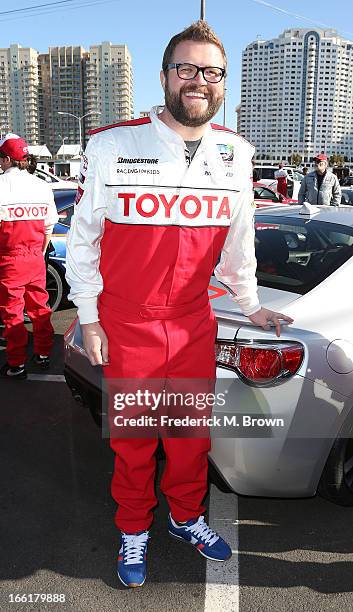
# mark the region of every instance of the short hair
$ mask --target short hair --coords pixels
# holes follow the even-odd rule
[[[21,161],[15,160],[14,161],[11,157],[10,159],[11,163],[11,167],[15,167],[20,169],[18,170],[27,170],[28,168],[28,158],[27,158],[24,160],[19,160]]]
[[[171,62],[175,48],[180,43],[188,40],[213,44],[218,47],[222,54],[224,62],[224,68],[227,68],[227,59],[224,47],[221,41],[205,20],[199,20],[193,23],[181,32],[173,36],[170,40],[164,52],[162,64],[162,70],[166,73],[168,64]]]

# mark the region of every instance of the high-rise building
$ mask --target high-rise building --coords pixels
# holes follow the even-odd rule
[[[87,102],[86,111],[90,113],[86,120],[87,129],[93,129],[101,125],[107,125],[121,121],[133,119],[133,79],[131,55],[126,45],[114,45],[108,41],[101,44],[90,46],[87,68],[86,98]]]
[[[353,162],[353,42],[342,38],[334,29],[288,29],[277,38],[266,41],[258,40],[248,45],[242,54],[242,70],[240,122],[240,133],[255,145],[257,159],[288,160],[293,153],[299,153],[307,163],[315,153],[323,151],[329,154],[339,154],[344,156],[346,161]]]
[[[238,104],[235,109],[236,115],[236,130],[239,134],[241,130],[241,104]]]
[[[84,148],[88,138],[88,131],[96,127],[133,118],[133,81],[131,57],[127,45],[114,45],[105,41],[101,45],[92,46],[89,53],[79,46],[50,47],[47,53],[38,54],[36,50],[13,44],[10,48],[0,49],[0,135],[10,131],[20,134],[31,144],[46,144],[54,155],[64,141],[66,145],[81,143]]]
[[[29,144],[34,145],[39,144],[38,99],[38,52],[31,48],[23,48],[17,44],[13,44],[8,48],[0,48],[0,131],[2,135],[10,131],[21,134]]]
[[[85,73],[87,54],[82,46],[65,46],[61,47],[50,47],[48,53],[40,54],[38,59],[40,83],[39,94],[40,137],[41,143],[46,143],[51,151],[55,153],[59,149],[65,137],[66,144],[77,144],[80,140],[80,129],[82,129],[82,144],[84,144],[85,124],[76,118],[84,115],[86,110],[84,93],[85,89]]]

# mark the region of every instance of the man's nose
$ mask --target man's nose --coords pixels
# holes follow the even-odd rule
[[[192,80],[204,85],[205,84],[207,84],[207,82],[201,70],[198,71],[198,72]]]

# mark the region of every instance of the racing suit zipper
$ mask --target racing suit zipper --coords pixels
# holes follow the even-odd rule
[[[185,146],[184,152],[185,156],[185,160],[187,168],[190,166],[191,162],[191,158],[189,150]]]
[[[317,198],[317,205],[319,205],[319,194],[321,186],[321,184],[319,187],[318,182],[318,178],[316,178],[317,183],[318,187]]]

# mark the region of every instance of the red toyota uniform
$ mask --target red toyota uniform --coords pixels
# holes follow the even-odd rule
[[[7,341],[7,360],[9,366],[14,367],[24,364],[26,359],[27,333],[24,323],[23,313],[25,309],[33,324],[34,353],[38,355],[49,355],[53,340],[53,330],[50,320],[51,311],[47,305],[48,295],[45,288],[46,282],[46,271],[43,253],[43,245],[46,234],[51,234],[53,226],[58,218],[52,191],[48,184],[18,167],[10,167],[0,177],[0,316],[5,327],[3,334]],[[29,148],[23,139],[14,134],[9,134],[0,143],[0,155],[18,161],[25,160]]]
[[[275,172],[275,177],[277,181],[277,191],[285,197],[287,197],[287,182],[288,174],[286,170],[282,168],[281,168]]]
[[[208,285],[220,254],[221,258],[216,273],[218,278],[233,289],[245,314],[251,314],[260,309],[256,290],[251,172],[252,146],[233,132],[216,125],[208,126],[192,162],[188,164],[183,138],[160,121],[154,109],[150,117],[103,128],[92,136],[83,159],[77,205],[67,243],[67,278],[71,288],[70,298],[77,304],[80,323],[92,323],[99,320],[107,335],[109,344],[109,365],[103,368],[106,379],[155,379],[176,381],[180,379],[215,379],[214,343],[216,334],[216,323],[208,300]],[[115,430],[111,443],[116,455],[112,494],[118,504],[116,524],[125,534],[149,529],[156,500],[154,488],[156,437],[119,437]],[[175,521],[186,521],[201,514],[207,485],[207,456],[211,445],[208,437],[190,438],[164,438],[166,465],[161,484]]]

